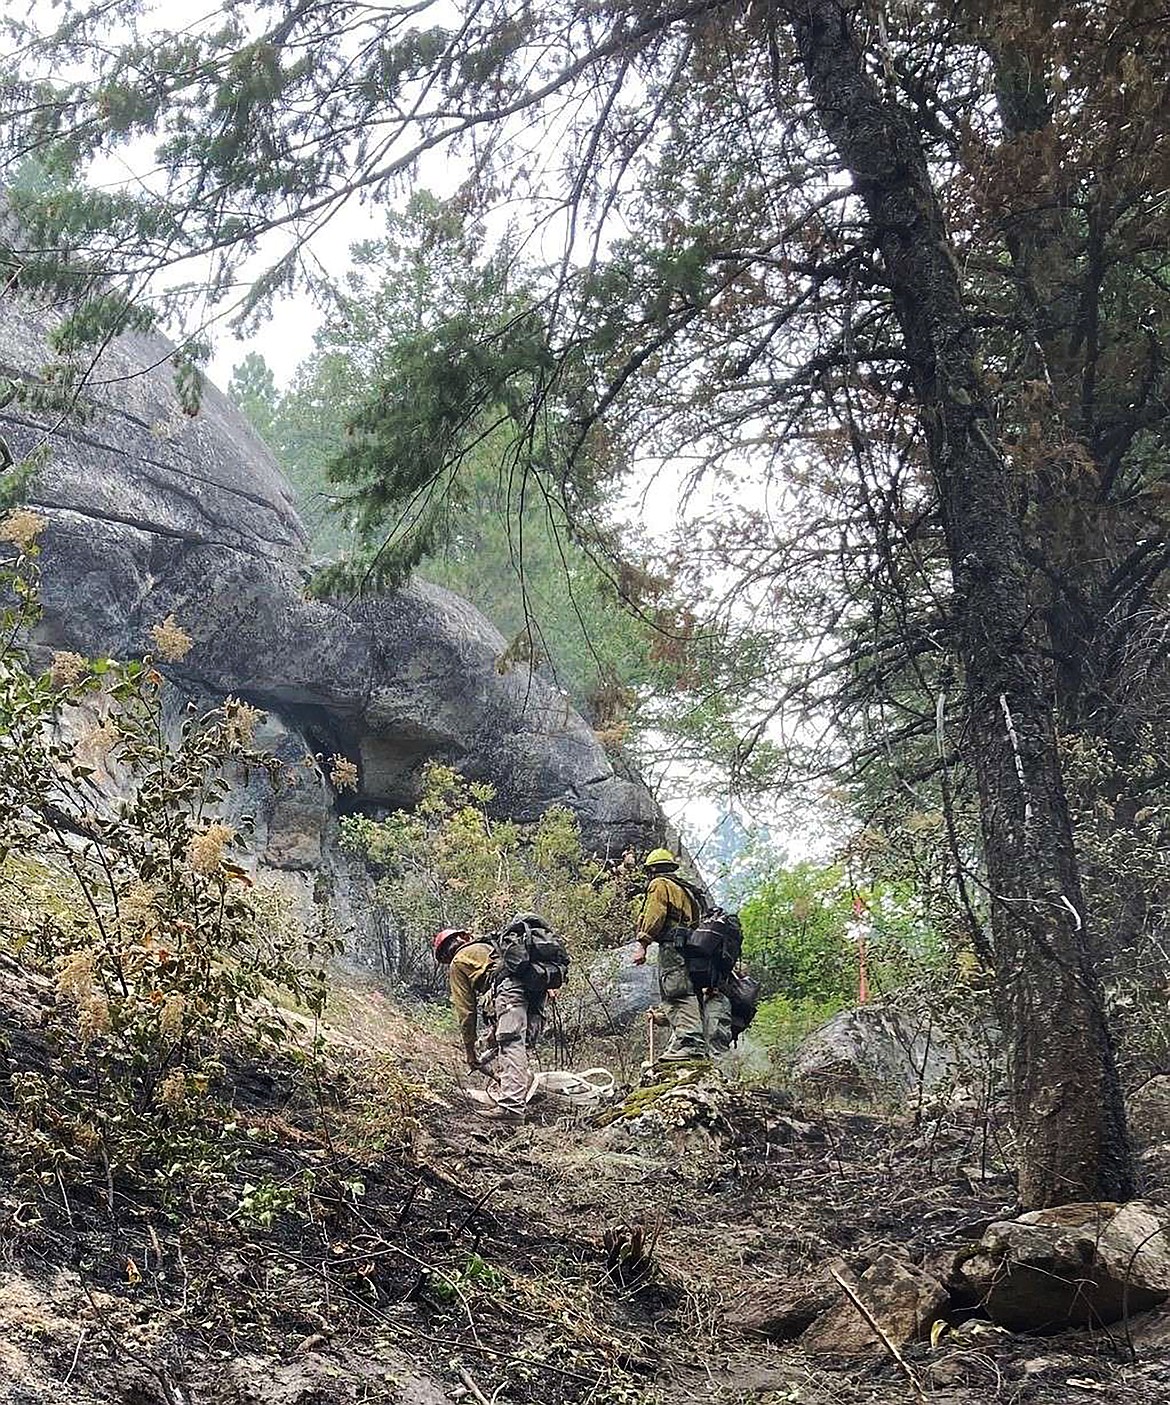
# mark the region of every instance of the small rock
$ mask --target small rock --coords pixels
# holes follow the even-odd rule
[[[850,1285],[893,1344],[899,1346],[929,1338],[931,1326],[947,1305],[949,1294],[940,1282],[913,1265],[889,1255],[884,1255]],[[801,1338],[800,1344],[807,1351],[818,1354],[867,1355],[884,1350],[878,1336],[852,1301],[841,1292],[837,1304],[817,1319]]]
[[[835,1304],[841,1290],[826,1272],[820,1271],[813,1274],[756,1284],[734,1301],[727,1312],[728,1321],[745,1334],[779,1342],[790,1341],[810,1326],[817,1317]]]
[[[779,1116],[766,1122],[766,1132],[769,1139],[785,1145],[797,1140],[812,1144],[822,1144],[827,1140],[823,1129],[814,1124],[795,1117]]]
[[[1170,1310],[1162,1309],[1139,1314],[1130,1320],[1130,1337],[1139,1357],[1150,1351],[1164,1352],[1170,1345]]]

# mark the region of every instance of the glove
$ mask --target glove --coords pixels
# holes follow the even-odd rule
[[[639,942],[635,946],[632,958],[633,965],[639,966],[644,965],[647,959],[648,950],[644,943]]]

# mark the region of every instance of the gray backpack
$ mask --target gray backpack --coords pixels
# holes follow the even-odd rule
[[[499,979],[512,978],[518,981],[529,994],[538,995],[561,988],[566,980],[571,960],[567,947],[542,917],[532,912],[516,915],[509,924],[492,939],[500,958]]]

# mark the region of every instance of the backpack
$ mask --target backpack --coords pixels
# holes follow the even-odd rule
[[[760,1001],[761,982],[745,974],[737,974],[735,969],[742,955],[743,935],[739,915],[719,907],[709,907],[703,893],[688,881],[672,875],[675,881],[692,897],[701,915],[698,926],[682,934],[680,948],[695,990],[715,988],[727,995],[731,1005],[732,1039],[736,1039],[750,1026],[757,1014]]]
[[[733,973],[722,986],[723,993],[727,995],[731,1008],[731,1027],[733,1040],[737,1039],[752,1023],[758,1011],[760,1001],[761,983],[750,976]]]
[[[707,986],[718,986],[731,976],[742,952],[742,929],[738,915],[717,907],[705,913],[697,927],[687,934],[682,947],[683,956],[692,975],[701,977]]]
[[[687,894],[693,901],[701,923],[706,914],[711,910],[705,894],[693,884],[676,873],[669,875],[671,880]],[[670,915],[671,920],[674,925],[687,925],[682,913],[676,913],[672,911]]]
[[[509,925],[496,935],[493,940],[500,958],[498,979],[509,978],[517,980],[529,994],[538,995],[561,988],[566,980],[571,958],[567,948],[542,917],[531,912],[516,915]]]

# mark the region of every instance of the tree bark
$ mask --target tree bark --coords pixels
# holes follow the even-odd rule
[[[1012,1094],[1019,1146],[1020,1199],[1029,1209],[1082,1199],[1125,1199],[1132,1193],[1132,1167],[1120,1088],[1090,943],[1071,828],[1055,745],[1050,682],[1034,640],[1020,530],[1010,499],[1007,467],[995,442],[990,398],[978,370],[978,342],[961,295],[958,270],[916,128],[908,112],[881,94],[868,71],[852,23],[857,7],[848,0],[789,0],[778,7],[795,38],[818,117],[848,171],[876,232],[913,376],[951,564],[959,654],[964,668],[965,742],[977,780],[989,883],[999,1013],[1008,1042]]]

